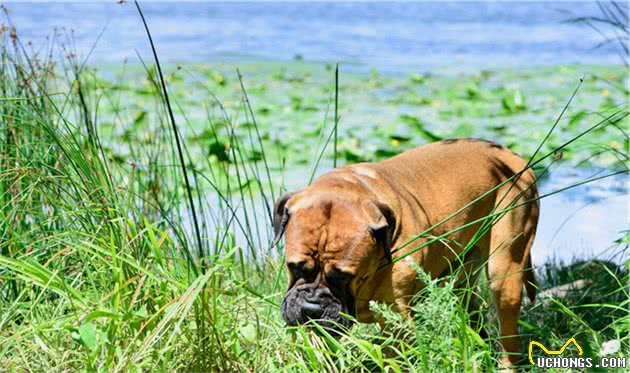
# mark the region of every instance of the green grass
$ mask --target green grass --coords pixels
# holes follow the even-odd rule
[[[337,106],[332,65],[259,63],[242,66],[242,80],[231,66],[167,66],[164,72],[174,114],[172,124],[156,69],[149,64],[92,68],[75,59],[49,59],[23,53],[19,41],[8,32],[0,33],[0,199],[0,362],[5,370],[59,371],[63,370],[324,371],[432,371],[493,370],[497,362],[497,328],[486,281],[466,289],[457,289],[450,279],[432,280],[418,268],[418,277],[427,285],[414,304],[416,318],[408,321],[379,303],[372,306],[389,322],[385,331],[374,325],[359,325],[339,339],[310,332],[307,327],[286,328],[278,309],[287,280],[282,263],[282,246],[269,250],[270,206],[287,185],[304,184],[319,166],[329,167],[336,155],[332,150],[336,144],[340,163],[380,159],[423,143],[456,136],[490,137],[537,161],[539,174],[558,163],[607,167],[610,173],[627,172],[627,73],[618,67],[575,66],[496,71],[457,76],[418,74],[407,76],[340,74]],[[552,301],[526,305],[521,316],[523,352],[530,337],[556,347],[573,335],[592,357],[604,341],[620,339],[622,357],[629,347],[627,236],[610,246],[624,260],[624,266],[595,262],[569,265],[553,262],[538,271],[542,290],[588,277],[592,282],[588,289]],[[491,338],[483,340],[469,324],[470,315],[463,303],[474,292],[486,300],[477,311]],[[587,71],[585,82],[555,130],[546,136],[582,73]],[[201,243],[197,241],[192,219],[197,219]],[[181,135],[181,159],[177,146],[174,129]],[[181,164],[189,171],[186,181]],[[488,218],[486,230],[496,216]]]

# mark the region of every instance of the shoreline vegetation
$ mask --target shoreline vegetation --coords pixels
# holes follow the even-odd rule
[[[382,74],[375,70],[368,73],[344,73],[342,68],[339,91],[341,124],[338,130],[342,137],[338,151],[342,162],[375,161],[428,142],[457,137],[473,137],[498,139],[506,146],[525,157],[532,154],[563,107],[573,88],[584,78],[584,83],[571,109],[546,147],[550,149],[584,129],[604,112],[618,107],[628,93],[626,68],[622,66],[561,65],[549,67],[510,68],[472,73],[438,74],[434,73]],[[244,84],[266,148],[271,148],[275,162],[288,161],[287,169],[308,165],[317,149],[310,148],[333,121],[334,65],[295,61],[291,63],[269,62],[258,63],[200,64],[166,65],[165,80],[178,104],[176,116],[190,142],[198,144],[209,143],[213,150],[211,157],[223,160],[229,151],[229,130],[224,128],[227,120],[237,121],[235,132],[252,125],[251,119],[243,113],[243,99],[237,68],[244,77]],[[96,89],[110,89],[118,93],[118,106],[114,108],[103,102],[103,116],[113,113],[126,116],[103,121],[101,133],[115,141],[124,123],[145,124],[152,121],[147,115],[160,116],[149,112],[141,106],[156,92],[142,65],[130,64],[122,68],[98,67],[91,81]],[[563,156],[578,159],[580,167],[619,167],[619,159],[606,152],[586,160],[575,157],[599,147],[625,150],[623,130],[607,127],[591,137],[588,146],[566,152]],[[216,117],[217,139],[207,130],[208,115]],[[332,148],[326,150],[325,159],[332,160]],[[227,112],[229,119],[222,121],[223,111]],[[148,74],[152,77],[156,73],[149,68]],[[254,161],[257,155],[249,154]]]
[[[306,327],[286,328],[278,310],[286,282],[281,245],[272,254],[262,232],[270,229],[270,216],[255,221],[237,211],[262,211],[264,217],[284,186],[307,181],[322,164],[333,163],[334,97],[333,65],[263,63],[239,65],[240,76],[234,72],[235,65],[165,65],[163,81],[171,98],[170,108],[165,104],[160,75],[148,57],[141,63],[94,69],[64,43],[37,57],[28,51],[9,28],[0,31],[0,179],[2,203],[0,209],[0,359],[3,369],[58,371],[84,369],[109,371],[178,370],[209,371],[431,371],[494,370],[497,365],[497,327],[493,309],[485,301],[470,311],[465,303],[474,291],[489,300],[487,281],[465,290],[455,289],[450,277],[437,281],[418,269],[418,275],[427,285],[414,305],[415,319],[403,319],[384,305],[373,305],[396,333],[383,332],[376,325],[359,325],[340,338],[310,333]],[[341,74],[339,88],[338,163],[379,160],[420,144],[453,137],[485,137],[498,141],[527,158],[532,157],[540,178],[559,164],[602,169],[595,178],[628,172],[628,71],[616,66],[559,66],[481,72],[454,76],[416,73],[411,75]],[[618,340],[619,348],[611,356],[626,356],[629,346],[628,231],[610,244],[612,253],[624,258],[623,265],[601,260],[568,263],[552,262],[536,270],[545,299],[525,306],[521,314],[522,352],[531,338],[550,346],[559,346],[574,336],[588,356],[598,356],[605,343]],[[191,187],[186,187],[169,112],[172,108],[185,163]],[[491,337],[484,340],[468,321],[477,315]],[[194,218],[200,227],[201,243],[188,233]],[[234,243],[237,229],[249,240],[243,246]],[[563,111],[580,78],[584,79],[567,109]],[[198,211],[190,211],[187,193]],[[213,204],[206,203],[207,195],[216,196]]]

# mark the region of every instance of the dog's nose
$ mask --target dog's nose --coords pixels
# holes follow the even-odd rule
[[[316,289],[307,296],[302,306],[302,312],[305,317],[313,319],[317,319],[321,318],[324,313],[324,306],[331,295],[330,291],[324,287]]]
[[[309,294],[306,298],[307,302],[315,303],[319,304],[327,302],[332,296],[332,294],[328,288],[317,288]]]
[[[312,303],[307,301],[303,303],[302,308],[302,314],[308,319],[319,319],[323,316],[324,310],[321,304],[317,303]]]

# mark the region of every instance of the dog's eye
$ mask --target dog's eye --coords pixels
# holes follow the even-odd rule
[[[297,262],[288,262],[287,265],[289,269],[293,274],[296,278],[304,278],[308,277],[311,273],[313,269],[308,266],[306,261],[301,261]]]
[[[341,271],[337,269],[332,269],[326,276],[326,280],[329,285],[334,286],[343,286],[347,284],[354,276],[353,274],[346,272]]]

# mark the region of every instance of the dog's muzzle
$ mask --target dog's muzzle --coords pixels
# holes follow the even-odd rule
[[[305,323],[310,320],[315,320],[321,325],[329,329],[337,330],[341,327],[349,328],[352,324],[352,321],[342,315],[341,312],[349,313],[347,308],[343,304],[328,288],[324,287],[315,288],[311,287],[296,287],[289,290],[286,294],[282,302],[281,309],[283,318],[287,324],[293,326]]]

